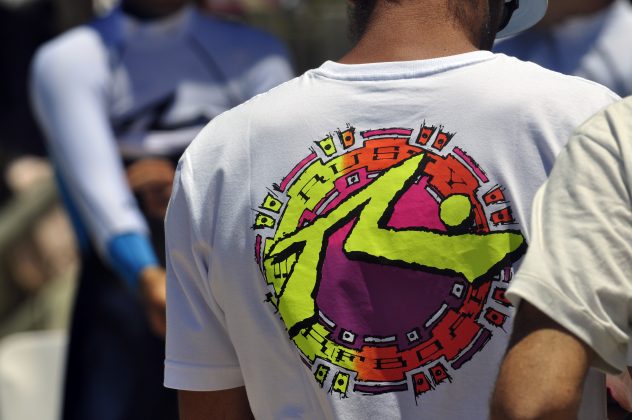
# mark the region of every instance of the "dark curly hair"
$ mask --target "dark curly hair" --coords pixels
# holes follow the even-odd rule
[[[488,27],[480,28],[476,27],[476,20],[472,18],[476,9],[479,5],[479,2],[474,0],[447,0],[447,5],[456,23],[465,27],[472,39],[483,48],[490,49],[493,42],[495,31],[492,33]],[[371,17],[374,11],[378,1],[385,1],[391,3],[399,3],[399,0],[354,0],[349,5],[348,11],[350,24],[349,27],[349,33],[350,37],[353,41],[357,41],[364,33],[370,23]],[[490,3],[490,9],[493,10],[491,4],[497,0],[488,0]]]
[[[348,12],[350,20],[350,35],[353,40],[359,39],[364,33],[369,25],[370,19],[378,1],[381,0],[356,0],[350,2]],[[462,22],[466,21],[468,17],[468,7],[472,7],[472,2],[468,2],[463,0],[448,0],[448,5],[457,21]],[[398,3],[400,0],[386,0],[387,2],[394,3]]]
[[[367,28],[372,14],[378,0],[355,0],[353,3],[349,2],[348,11],[349,19],[350,23],[349,28],[349,35],[352,40],[356,41],[363,35]]]

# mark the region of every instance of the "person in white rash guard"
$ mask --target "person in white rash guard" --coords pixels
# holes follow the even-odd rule
[[[500,26],[504,36],[526,29],[545,14],[546,0],[356,0],[351,3],[352,25],[361,36],[355,47],[337,62],[330,61],[216,118],[202,130],[180,159],[166,221],[168,281],[165,385],[179,390],[182,417],[188,420],[226,418],[289,419],[488,419],[489,399],[512,324],[513,312],[504,294],[528,242],[532,196],[546,178],[559,151],[578,125],[620,97],[601,85],[488,51]],[[580,420],[605,420],[604,375],[593,372]]]
[[[498,42],[493,51],[517,57],[522,60],[534,62],[546,68],[566,74],[583,77],[608,87],[621,96],[632,95],[632,50],[629,43],[632,38],[632,5],[629,0],[554,0],[551,4],[544,19],[533,29],[509,39]]]
[[[176,418],[175,396],[162,388],[165,287],[163,223],[177,158],[203,126],[217,115],[289,79],[293,74],[284,48],[278,40],[260,31],[204,15],[185,0],[126,0],[109,14],[68,32],[45,44],[37,53],[32,66],[32,94],[35,111],[47,137],[50,152],[66,202],[75,223],[82,250],[82,272],[73,315],[64,398],[64,420],[92,420],[157,419]]]

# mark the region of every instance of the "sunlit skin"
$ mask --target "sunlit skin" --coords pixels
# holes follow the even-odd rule
[[[583,384],[594,353],[589,347],[534,306],[525,301],[519,307],[509,348],[502,364],[491,403],[491,420],[514,420],[527,419],[550,420],[577,420],[582,394]]]

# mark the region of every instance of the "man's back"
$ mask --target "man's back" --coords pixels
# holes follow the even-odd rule
[[[546,177],[554,159],[573,129],[616,97],[605,88],[485,51],[428,60],[351,65],[330,62],[217,118],[200,135],[182,159],[168,218],[169,293],[166,386],[201,391],[227,389],[246,385],[250,405],[256,418],[487,418],[487,405],[498,363],[504,351],[512,313],[503,293],[526,246],[531,199]]]

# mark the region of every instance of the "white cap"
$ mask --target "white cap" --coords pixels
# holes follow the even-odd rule
[[[507,26],[499,32],[496,37],[498,39],[508,37],[514,35],[527,29],[539,22],[545,14],[548,6],[548,0],[520,0],[519,7],[514,12]]]

